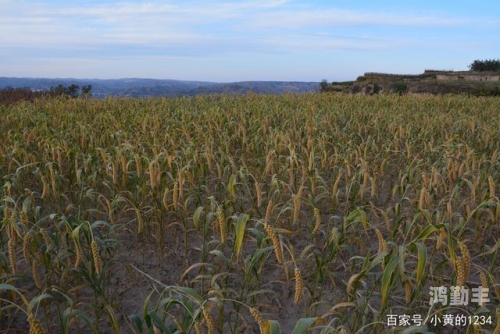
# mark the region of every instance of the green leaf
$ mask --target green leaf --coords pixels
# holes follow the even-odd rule
[[[493,254],[496,251],[500,248],[500,238],[493,247],[489,250],[485,252],[478,255],[476,256],[479,257]]]
[[[180,280],[182,281],[184,278],[190,271],[200,267],[204,267],[211,268],[213,267],[213,264],[206,262],[199,262],[201,263],[196,263],[187,268],[181,276]],[[174,290],[178,289],[179,290],[183,287],[178,287],[176,286]],[[196,293],[195,291],[191,289],[194,293]],[[200,296],[200,300],[202,300],[201,298]],[[199,296],[198,294],[197,296]]]
[[[246,225],[250,217],[248,214],[243,213],[238,216],[237,222],[236,220],[235,236],[236,235],[235,245],[236,255],[238,259],[239,257],[243,243],[243,241],[246,229]]]
[[[74,316],[78,316],[81,319],[90,327],[92,331],[95,331],[95,327],[93,325],[93,321],[91,321],[89,317],[81,311],[73,308],[69,307],[64,311],[63,316],[63,322],[64,326],[67,326],[71,324],[70,318]],[[66,333],[69,333],[69,328],[67,328],[62,332]],[[142,333],[142,328],[141,331]]]
[[[193,217],[193,224],[196,229],[199,229],[199,223],[201,215],[203,212],[204,208],[203,206],[199,206],[195,211]]]
[[[227,187],[227,190],[229,197],[234,198],[235,198],[235,186],[237,182],[237,175],[233,174],[231,174]]]
[[[150,300],[152,296],[155,291],[152,291],[146,298],[143,304],[143,315],[146,322],[148,326],[149,328],[150,326],[150,318],[148,315],[148,308],[150,301]]]
[[[433,225],[429,225],[415,238],[414,242],[424,239],[430,234],[434,232],[438,232],[440,230]]]
[[[107,304],[105,307],[105,309],[109,315],[109,318],[112,326],[115,333],[119,333],[120,331],[120,329],[119,322],[116,316],[115,312],[111,306],[112,305]]]
[[[427,326],[425,325],[421,325],[423,326],[412,326],[405,329],[400,333],[403,334],[431,334],[435,332],[433,332],[427,331]]]
[[[185,287],[176,286],[175,289],[177,291],[189,297],[190,297],[200,304],[203,304],[204,300],[203,299],[195,290],[191,288]]]
[[[259,295],[276,295],[278,294],[274,291],[270,289],[262,289],[258,290],[252,290],[252,291],[248,293],[247,297],[250,298],[252,298]]]
[[[418,251],[417,269],[416,278],[416,285],[420,285],[422,279],[424,274],[425,267],[427,260],[427,250],[426,246],[422,243],[418,242],[416,242],[412,244],[411,248],[412,250],[416,247]]]
[[[385,258],[388,254],[388,252],[386,251],[381,251],[381,252],[377,254],[369,264],[370,265],[364,263],[363,268],[361,272],[361,274],[365,275],[364,274],[380,264]],[[368,253],[367,257],[369,255]]]
[[[153,311],[150,311],[148,314],[151,318],[153,321],[154,325],[164,333],[172,333],[170,329],[165,326],[165,324],[161,318]]]
[[[17,288],[12,285],[8,284],[0,284],[0,291],[12,291],[18,294],[27,308],[30,308],[30,306],[27,300],[24,296],[24,295],[20,293],[20,292]]]
[[[75,228],[73,229],[72,234],[72,238],[78,242],[79,242],[79,236],[80,228],[84,225],[82,224],[79,225]]]
[[[278,321],[274,320],[268,320],[267,323],[268,330],[267,331],[268,334],[280,334],[281,332],[280,324]]]
[[[386,305],[388,298],[390,294],[390,288],[392,280],[392,277],[395,269],[398,265],[399,259],[399,257],[393,257],[385,268],[382,277],[382,286],[381,293],[382,297],[381,301],[382,305],[382,309],[384,309]]]
[[[138,329],[142,334],[143,330],[143,325],[142,321],[138,315],[134,314],[133,314],[129,316],[129,318],[137,327]]]
[[[264,256],[270,252],[273,248],[273,246],[269,246],[257,250],[249,259],[245,264],[245,275],[249,275],[249,274],[254,268],[257,262]]]
[[[402,279],[407,277],[406,276],[405,263],[406,247],[404,246],[399,246],[398,250],[399,262],[399,274]]]
[[[7,284],[0,284],[0,291],[13,291],[19,294],[19,290],[15,287],[13,285]]]
[[[227,258],[223,252],[219,250],[213,250],[208,253],[211,254],[221,259],[225,262],[229,264],[231,262],[229,258]]]
[[[36,305],[43,300],[47,298],[53,299],[53,296],[47,293],[44,293],[35,297],[30,301],[29,305],[31,309],[35,308]]]
[[[314,325],[318,318],[316,317],[312,317],[310,318],[302,318],[298,320],[295,327],[292,332],[292,334],[303,334],[305,333]]]

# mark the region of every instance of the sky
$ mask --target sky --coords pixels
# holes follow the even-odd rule
[[[327,1],[273,0],[208,1],[194,0],[173,1],[95,0],[78,1],[58,0],[0,0],[0,76],[10,77],[85,78],[150,78],[226,82],[255,80],[278,81],[341,81],[352,80],[366,72],[417,74],[427,69],[452,70],[466,70],[474,60],[500,59],[500,1],[389,0],[365,1],[331,0]]]

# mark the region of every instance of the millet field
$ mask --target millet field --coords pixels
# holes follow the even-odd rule
[[[273,96],[251,94],[243,96],[213,95],[194,97],[135,99],[47,98],[0,107],[0,333],[282,333],[500,333],[500,97],[489,97],[314,94]]]

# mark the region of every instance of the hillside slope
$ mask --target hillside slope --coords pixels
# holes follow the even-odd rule
[[[200,94],[222,93],[235,94],[244,94],[250,92],[261,94],[273,94],[309,92],[317,91],[319,86],[319,82],[296,82],[274,81],[252,81],[228,83],[224,83],[193,81],[148,79],[131,78],[125,79],[79,79],[63,78],[59,79],[37,78],[12,78],[0,77],[0,90],[7,87],[18,88],[29,88],[33,90],[47,90],[58,85],[68,86],[74,84],[81,86],[86,85],[92,85],[92,93],[97,96],[128,96],[135,97],[158,96],[170,96],[187,95],[192,96]]]
[[[365,94],[369,95],[390,93],[431,94],[464,94],[477,96],[486,95],[500,95],[500,73],[494,72],[490,73],[482,72],[470,72],[440,71],[426,70],[424,73],[416,75],[408,75],[377,73],[370,72],[358,77],[356,81],[344,83],[334,83],[328,87],[328,91],[358,94]]]

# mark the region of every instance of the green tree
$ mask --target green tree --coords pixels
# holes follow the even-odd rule
[[[80,88],[79,86],[75,84],[71,84],[70,86],[66,87],[61,84],[60,84],[55,87],[51,87],[49,91],[55,95],[62,96],[68,96],[74,98],[78,98],[79,96],[84,97],[88,97],[90,94],[92,87],[91,85],[85,85],[81,87],[81,91],[80,93]]]
[[[83,87],[82,85],[81,91],[81,95],[85,97],[91,96],[90,95],[92,87],[91,85],[84,85]]]
[[[77,98],[79,95],[79,91],[80,87],[78,85],[74,84],[73,84],[69,86],[67,90],[69,96],[71,96],[73,98]]]
[[[486,71],[491,72],[495,72],[500,71],[500,59],[487,59],[485,60],[476,60],[468,66],[471,71],[480,72],[484,72]]]
[[[68,95],[68,92],[66,87],[65,87],[61,84],[60,84],[55,87],[51,87],[50,90],[50,92],[54,93],[54,94],[59,96]]]
[[[320,92],[325,92],[329,91],[329,86],[330,86],[327,80],[325,79],[323,79],[320,84]]]

